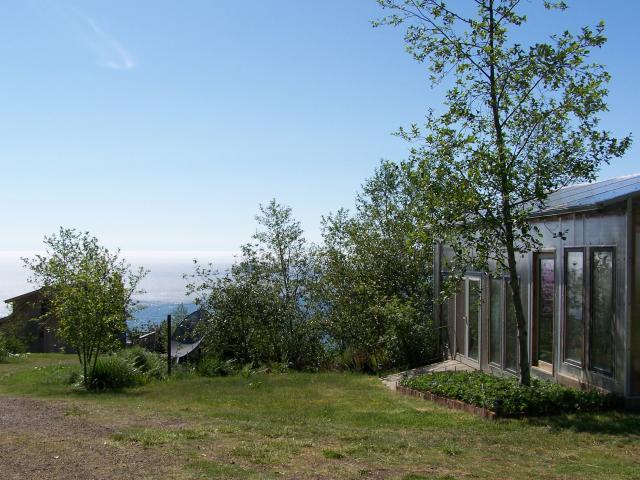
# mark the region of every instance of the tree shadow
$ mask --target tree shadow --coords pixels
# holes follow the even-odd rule
[[[616,435],[627,435],[640,436],[640,412],[609,411],[611,412],[604,412],[564,414],[546,417],[534,417],[527,420],[530,424],[540,426],[546,426],[554,430],[568,430],[576,432]]]

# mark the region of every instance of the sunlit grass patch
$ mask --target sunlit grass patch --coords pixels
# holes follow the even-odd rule
[[[0,364],[0,394],[27,394],[60,403],[64,417],[70,421],[106,425],[104,441],[123,450],[139,448],[181,465],[185,478],[307,478],[310,471],[319,479],[387,478],[391,479],[500,478],[528,477],[555,480],[559,478],[586,478],[633,479],[640,468],[640,415],[617,412],[584,413],[517,420],[488,421],[465,412],[453,411],[426,401],[402,396],[386,390],[375,377],[354,374],[289,372],[285,374],[257,373],[249,377],[237,376],[206,378],[192,375],[153,382],[118,393],[91,394],[64,384],[62,372],[75,367],[77,358],[58,355],[26,359],[20,364]]]
[[[112,435],[112,440],[119,442],[123,442],[136,443],[146,447],[170,444],[176,444],[193,440],[203,440],[209,437],[209,432],[197,429],[146,429],[133,430],[125,432],[119,432]]]

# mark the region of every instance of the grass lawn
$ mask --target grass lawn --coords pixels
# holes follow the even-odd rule
[[[205,378],[198,377],[174,378],[121,393],[91,394],[75,391],[62,381],[77,360],[71,355],[32,355],[27,358],[0,366],[0,470],[14,472],[6,478],[31,478],[19,469],[28,467],[28,459],[42,470],[33,478],[78,478],[70,475],[76,465],[93,469],[93,478],[127,478],[126,467],[135,463],[138,478],[389,478],[405,479],[486,478],[607,478],[640,478],[640,415],[618,413],[573,415],[539,419],[490,421],[387,391],[375,377],[352,374],[260,374],[249,377]],[[24,456],[24,463],[1,453],[3,445]],[[3,417],[2,403],[10,405],[8,418]],[[54,470],[62,473],[56,477],[45,476]],[[91,456],[82,454],[90,446]]]

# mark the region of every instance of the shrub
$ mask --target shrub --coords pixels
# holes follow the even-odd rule
[[[0,333],[0,362],[4,362],[8,360],[9,356],[9,352],[6,340],[1,331]]]
[[[568,388],[555,383],[533,378],[530,386],[519,385],[514,378],[498,377],[481,372],[438,372],[404,380],[401,385],[417,390],[459,400],[472,405],[489,409],[502,416],[543,415],[573,412],[602,410],[608,408],[612,405],[611,397],[592,390],[584,391]]]
[[[357,197],[354,212],[340,210],[323,218],[322,225],[323,244],[318,250],[320,276],[311,296],[320,307],[321,321],[325,332],[339,350],[337,358],[342,367],[370,372],[423,365],[438,359],[440,355],[437,340],[438,332],[432,323],[432,272],[424,266],[432,263],[432,251],[429,230],[422,227],[418,207],[421,199],[412,182],[412,171],[385,160],[365,183]]]
[[[22,325],[14,322],[12,322],[8,325],[4,325],[2,331],[0,331],[0,336],[4,338],[0,342],[4,344],[4,348],[8,354],[19,354],[27,352],[27,344],[30,340],[30,335],[25,332],[29,330]]]
[[[172,365],[172,373],[171,377],[174,379],[183,379],[192,377],[197,374],[196,369],[193,364],[189,363],[180,363]]]
[[[276,373],[280,374],[282,373],[286,373],[290,370],[291,366],[289,363],[283,362],[273,362],[268,365],[266,372]]]
[[[89,389],[98,391],[107,390],[118,390],[129,387],[133,387],[144,383],[144,377],[138,369],[130,362],[121,356],[114,355],[99,357],[93,370],[89,383]]]
[[[223,360],[215,356],[205,356],[198,364],[196,368],[197,373],[202,376],[209,377],[226,376],[233,373],[233,360]]]
[[[257,372],[252,363],[247,363],[249,364],[246,364],[240,369],[239,374],[244,378],[249,378],[256,374],[256,372]]]
[[[68,385],[81,386],[83,382],[82,374],[78,368],[74,368],[67,372],[66,378],[64,378],[64,383]]]
[[[147,380],[154,379],[162,379],[166,377],[167,371],[166,359],[163,355],[153,352],[151,352],[140,347],[133,347],[121,351],[118,355],[125,359],[135,367]]]

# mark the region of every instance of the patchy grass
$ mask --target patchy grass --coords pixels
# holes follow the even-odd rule
[[[180,470],[171,478],[391,478],[395,479],[494,478],[636,478],[640,469],[640,414],[586,413],[525,420],[488,421],[463,412],[452,411],[422,400],[400,396],[386,390],[376,378],[362,375],[325,373],[317,374],[294,373],[208,378],[190,376],[155,382],[125,392],[93,394],[76,389],[62,381],[75,366],[76,357],[59,355],[32,355],[20,362],[0,365],[0,394],[39,397],[52,405],[64,403],[64,419],[91,422],[109,429],[100,440],[108,447],[123,450],[141,448],[167,462],[176,462]],[[75,435],[71,425],[68,436]]]

